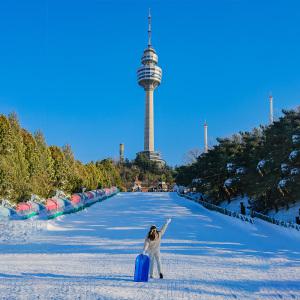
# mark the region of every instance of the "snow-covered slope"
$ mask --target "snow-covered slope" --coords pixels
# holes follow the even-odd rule
[[[271,210],[268,214],[270,216],[276,219],[277,219],[289,222],[296,222],[296,216],[299,216],[300,208],[300,201],[298,201],[298,202],[294,204],[290,204],[288,210],[285,208],[280,207],[277,213],[275,210]]]
[[[274,209],[268,212],[267,215],[278,220],[289,222],[296,223],[296,216],[299,216],[300,208],[300,202],[299,200],[296,204],[291,204],[290,203],[288,211],[285,207],[281,207],[279,209],[277,213]],[[222,207],[232,211],[239,212],[241,211],[240,206],[240,202],[243,202],[245,207],[248,207],[248,199],[247,197],[241,198],[243,197],[237,197],[239,198],[232,199],[230,203],[227,201],[222,202],[220,205]],[[246,210],[248,211],[246,212],[250,214],[250,210]]]
[[[181,198],[174,193],[123,193],[76,214],[64,216],[58,220],[48,221],[48,231],[36,231],[35,235],[25,242],[0,242],[0,299],[152,299],[300,299],[300,234],[296,231],[292,231],[257,220],[254,225],[210,211],[191,201]],[[162,225],[166,217],[172,217],[172,221],[165,236],[162,247],[162,257],[165,279],[154,279],[147,283],[133,283],[134,259],[142,250],[143,240],[150,224]]]
[[[248,198],[246,197],[238,197],[231,200],[229,204],[228,201],[223,201],[219,206],[227,209],[231,211],[238,212],[239,212],[240,214],[241,210],[240,204],[242,201],[246,209],[248,206]]]

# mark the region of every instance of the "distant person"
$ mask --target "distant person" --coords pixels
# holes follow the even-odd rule
[[[151,226],[150,230],[146,238],[145,237],[144,249],[143,254],[144,254],[148,253],[150,258],[150,278],[153,278],[154,270],[154,260],[156,260],[158,272],[161,280],[163,277],[162,269],[160,255],[160,245],[162,237],[167,229],[168,225],[171,221],[171,219],[167,219],[167,220],[164,226],[158,231],[156,226],[155,225]]]

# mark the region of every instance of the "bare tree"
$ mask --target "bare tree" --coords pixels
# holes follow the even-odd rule
[[[196,162],[198,157],[202,154],[202,151],[200,149],[196,148],[189,150],[184,156],[183,160],[184,164],[188,165],[192,164]]]

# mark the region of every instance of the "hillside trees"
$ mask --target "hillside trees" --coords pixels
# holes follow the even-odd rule
[[[84,164],[75,159],[71,147],[68,145],[62,147],[54,146],[47,146],[42,132],[37,132],[33,135],[29,132],[21,127],[15,113],[8,116],[0,115],[0,198],[6,198],[15,202],[26,200],[30,198],[31,194],[35,194],[41,197],[50,197],[57,189],[62,190],[66,193],[80,192],[84,186],[87,189],[95,189],[99,187],[107,187],[113,185],[121,185],[121,179],[117,165],[111,160],[106,160]]]
[[[217,139],[218,143],[206,154],[201,154],[195,163],[177,168],[176,183],[186,185],[191,185],[193,179],[197,179],[194,184],[197,190],[208,196],[211,202],[218,203],[226,198],[229,202],[232,197],[247,195],[253,208],[259,211],[263,211],[285,205],[300,198],[300,187],[298,171],[300,175],[300,141],[297,146],[293,144],[293,137],[300,136],[300,111],[298,110],[283,111],[283,115],[279,120],[268,126],[256,128],[250,132],[241,132],[228,138]],[[282,164],[287,165],[288,171],[282,173]],[[292,162],[290,157],[293,150],[295,158]],[[282,188],[280,188],[279,182],[281,183]],[[299,162],[297,159],[299,153]]]
[[[170,167],[166,165],[162,166],[157,163],[158,162],[151,161],[145,153],[138,153],[135,159],[131,161],[127,159],[121,164],[119,166],[124,190],[129,190],[132,188],[133,184],[136,179],[142,181],[142,186],[144,187],[151,188],[156,187],[158,183],[162,181],[167,183],[170,187],[174,182],[174,170]]]

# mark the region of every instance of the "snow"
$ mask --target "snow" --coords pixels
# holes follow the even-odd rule
[[[300,216],[299,212],[300,210],[300,201],[296,202],[298,203],[293,204],[289,204],[289,208],[288,210],[284,207],[279,208],[278,212],[277,212],[273,209],[268,212],[267,215],[278,220],[282,221],[295,223],[296,216]],[[250,214],[250,210],[246,208],[250,205],[248,205],[248,199],[247,197],[241,198],[243,197],[238,197],[233,199],[232,199],[230,203],[227,201],[222,202],[219,206],[226,209],[235,212],[239,212],[239,214],[241,210],[240,208],[240,204],[242,201],[246,209],[247,214]]]
[[[290,180],[289,178],[283,178],[285,179],[281,179],[278,184],[278,187],[281,188],[285,188]]]
[[[300,152],[300,150],[294,150],[290,153],[289,158],[289,160],[292,161],[294,161],[298,156]]]
[[[300,233],[258,220],[251,224],[206,209],[198,204],[180,197],[175,193],[122,193],[106,201],[98,203],[76,214],[65,215],[50,221],[27,220],[23,221],[13,221],[13,226],[24,224],[38,224],[37,230],[29,231],[27,240],[0,241],[0,299],[147,299],[268,299],[300,299]],[[150,225],[155,224],[161,226],[167,217],[172,217],[172,221],[164,237],[162,245],[162,260],[165,279],[152,279],[147,283],[133,283],[134,259],[142,250],[144,237]],[[19,232],[16,227],[12,231]]]
[[[290,172],[290,175],[299,175],[300,173],[300,169],[298,168],[292,168]]]
[[[241,212],[240,203],[242,202],[246,208],[249,206],[248,203],[248,198],[246,197],[237,197],[233,199],[232,198],[229,204],[228,201],[223,201],[219,206],[226,209],[231,211],[240,213]]]
[[[236,168],[234,164],[232,163],[227,163],[226,166],[228,172],[230,173],[234,172]]]
[[[236,169],[236,174],[239,175],[244,175],[246,172],[246,168],[242,167],[240,167]]]
[[[259,163],[257,164],[257,168],[261,169],[264,168],[264,167],[267,162],[267,160],[263,160],[259,161]]]
[[[227,179],[226,179],[224,183],[224,187],[230,187],[239,180],[236,178],[229,178]]]
[[[276,212],[275,210],[271,210],[268,214],[270,216],[276,219],[281,220],[288,222],[292,222],[295,223],[295,220],[296,216],[299,216],[300,206],[300,201],[293,204],[289,204],[289,208],[287,211],[286,208],[280,208],[276,214]]]
[[[200,178],[196,178],[192,180],[192,184],[201,184],[202,183],[202,179]]]
[[[282,163],[281,166],[281,171],[284,175],[285,174],[289,172],[289,165],[285,163]]]
[[[292,140],[293,144],[299,144],[300,142],[300,135],[296,134],[294,135],[292,135]]]

